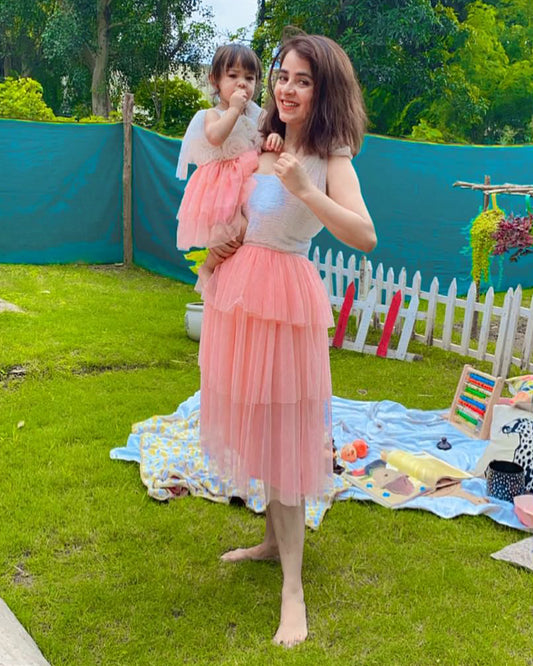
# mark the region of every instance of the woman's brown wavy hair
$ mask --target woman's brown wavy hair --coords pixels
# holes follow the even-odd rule
[[[269,98],[261,130],[265,137],[273,131],[285,137],[285,124],[280,120],[274,97],[274,90],[276,74],[288,52],[293,50],[310,64],[313,82],[313,94],[312,111],[302,131],[298,148],[309,154],[316,154],[325,159],[336,147],[349,146],[353,155],[358,153],[363,140],[367,119],[362,92],[352,65],[345,51],[331,39],[320,35],[308,35],[304,33],[295,35],[283,42],[270,67],[268,79]]]

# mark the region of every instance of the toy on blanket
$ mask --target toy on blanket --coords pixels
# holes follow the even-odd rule
[[[533,375],[523,375],[505,380],[513,397],[509,399],[508,403],[518,408],[533,412]]]
[[[387,507],[395,507],[423,495],[427,495],[448,486],[459,486],[462,479],[471,479],[471,474],[425,452],[414,453],[398,449],[380,451],[380,459],[374,461],[365,466],[363,470],[354,470],[347,478],[353,485],[367,494],[375,501]],[[456,493],[449,489],[446,494],[455,494],[471,501],[470,494]]]
[[[449,422],[472,438],[487,439],[489,435],[493,408],[500,398],[504,381],[502,377],[495,377],[480,371],[467,364],[463,369],[456,391],[448,417]]]
[[[368,453],[368,444],[362,439],[357,439],[352,442],[343,446],[340,453],[341,458],[347,462],[354,463],[357,459],[366,457]]]
[[[442,436],[436,446],[439,450],[450,450],[452,447],[451,443],[448,440],[445,436]]]

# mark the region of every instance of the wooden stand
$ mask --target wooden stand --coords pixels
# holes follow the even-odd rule
[[[490,435],[490,430],[493,408],[501,395],[504,382],[503,377],[495,377],[477,370],[469,365],[465,365],[462,372],[448,418],[453,425],[470,437],[481,439],[487,439]]]
[[[123,106],[123,175],[122,181],[123,183],[123,263],[128,266],[132,264],[133,254],[132,227],[132,124],[134,101],[133,94],[127,93],[124,95]]]

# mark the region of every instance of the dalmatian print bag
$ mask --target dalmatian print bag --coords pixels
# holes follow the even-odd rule
[[[483,475],[487,466],[492,459],[515,461],[524,468],[525,476],[526,492],[533,492],[533,413],[508,405],[495,405],[493,412],[490,435],[490,441],[484,453],[479,460],[475,469],[476,475]]]

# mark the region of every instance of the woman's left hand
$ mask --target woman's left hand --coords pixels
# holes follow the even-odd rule
[[[302,165],[296,157],[292,153],[282,152],[273,166],[274,172],[279,178],[285,187],[294,195],[300,198],[313,187],[312,183],[307,173]]]

